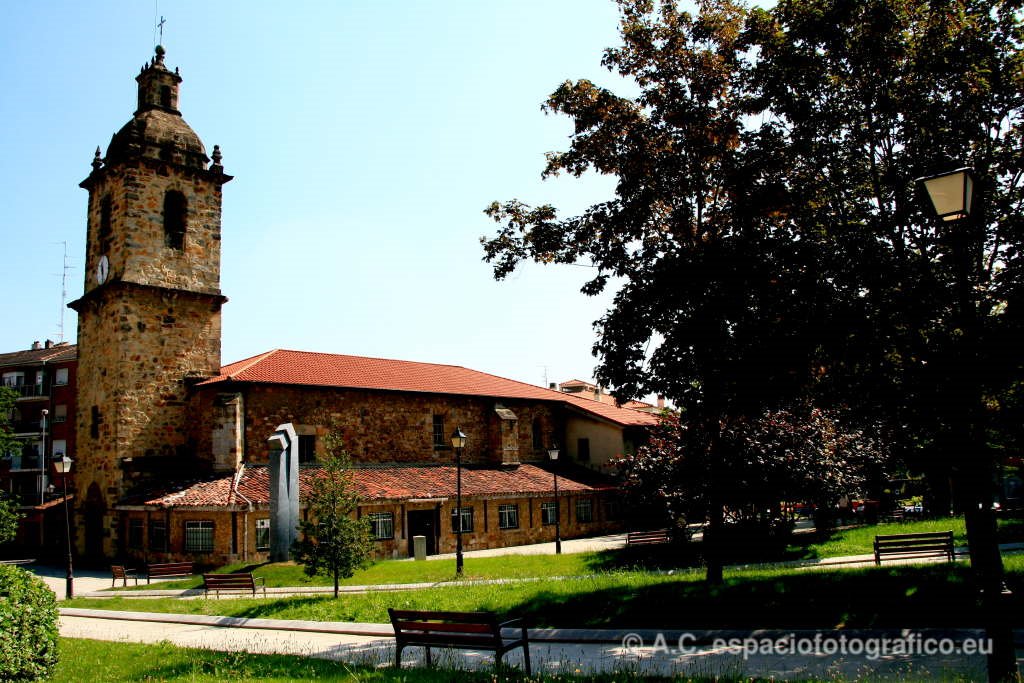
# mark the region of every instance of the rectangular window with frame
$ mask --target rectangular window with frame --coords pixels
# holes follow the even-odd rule
[[[622,508],[622,504],[621,500],[615,499],[605,500],[604,507],[605,519],[608,521],[617,521],[621,520],[623,515]]]
[[[556,524],[557,516],[557,507],[555,502],[542,502],[541,507],[542,525],[552,525]]]
[[[394,538],[394,513],[390,512],[377,512],[368,514],[373,540],[390,540]]]
[[[142,549],[144,545],[143,533],[144,527],[144,520],[136,518],[130,518],[128,521],[128,533],[127,544],[130,549]]]
[[[2,378],[3,385],[16,388],[24,385],[25,377],[24,372],[17,371],[19,372],[7,372],[3,373]]]
[[[255,526],[255,549],[258,551],[267,551],[270,547],[270,518],[263,518],[261,519],[256,519]]]
[[[66,422],[67,418],[67,404],[57,404],[54,408],[53,423],[62,423]]]
[[[581,498],[576,500],[576,521],[579,523],[589,523],[593,521],[593,501],[589,498]]]
[[[298,435],[299,445],[299,464],[315,463],[317,461],[316,454],[316,435]]]
[[[469,533],[473,531],[473,507],[463,507],[461,510],[461,533]],[[459,508],[454,508],[452,512],[452,533],[460,533],[459,522]]]
[[[167,550],[167,540],[166,525],[165,520],[151,520],[149,524],[149,549],[155,551],[163,551]]]
[[[185,552],[198,553],[212,552],[214,548],[214,522],[209,520],[185,521]]]
[[[444,415],[434,414],[432,421],[432,440],[434,448],[444,448],[449,445],[447,439],[445,427],[445,420]]]
[[[499,529],[507,530],[519,528],[519,513],[517,504],[501,504],[498,506],[499,522]]]
[[[69,372],[68,368],[56,368],[55,375],[54,384],[59,386],[63,386],[69,384]]]
[[[590,462],[591,455],[590,452],[590,443],[589,438],[579,438],[577,441],[577,457],[580,462]]]

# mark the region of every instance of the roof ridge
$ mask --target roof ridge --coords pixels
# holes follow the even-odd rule
[[[230,364],[228,365],[241,365],[237,368],[226,376],[230,377],[245,371],[279,351],[281,349],[272,349],[268,351]]]

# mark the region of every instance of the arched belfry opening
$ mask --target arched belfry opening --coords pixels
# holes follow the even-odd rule
[[[187,225],[187,199],[182,192],[175,190],[170,190],[165,193],[164,204],[164,234],[166,246],[178,250],[183,250]]]

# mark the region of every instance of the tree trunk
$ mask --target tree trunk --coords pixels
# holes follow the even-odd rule
[[[721,549],[721,539],[724,522],[724,508],[718,501],[718,497],[714,495],[709,512],[709,524],[704,534],[703,543],[706,566],[706,582],[710,585],[721,585],[724,579],[723,574],[723,565]]]

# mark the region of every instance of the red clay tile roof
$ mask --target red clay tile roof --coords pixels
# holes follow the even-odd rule
[[[392,391],[480,396],[554,401],[572,405],[582,410],[623,426],[655,424],[658,418],[650,414],[588,400],[560,392],[457,366],[332,354],[283,350],[274,350],[225,366],[219,375],[200,384],[211,385],[226,381],[307,386],[350,388]]]
[[[77,345],[63,343],[65,344],[55,345],[48,348],[32,349],[0,354],[0,367],[38,364],[64,362],[76,360],[77,356]]]
[[[412,465],[395,464],[357,467],[352,470],[355,485],[362,499],[367,501],[451,498],[455,496],[456,468],[452,465]],[[145,495],[123,500],[121,504],[175,508],[238,507],[250,502],[259,507],[269,506],[269,468],[265,466],[246,466],[236,489],[233,474],[208,481],[181,485],[163,493]],[[537,465],[523,464],[513,468],[464,466],[462,474],[462,495],[467,497],[553,494],[553,478],[551,470]],[[563,492],[591,492],[615,490],[614,484],[602,475],[579,468],[559,470],[559,489]],[[321,470],[311,467],[300,469],[300,500],[307,496],[312,481]]]

